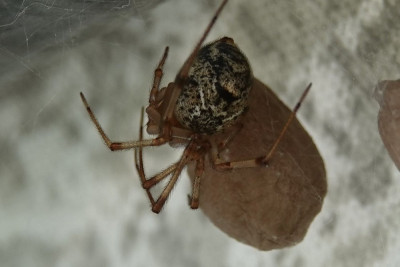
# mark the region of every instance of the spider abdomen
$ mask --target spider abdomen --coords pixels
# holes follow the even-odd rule
[[[237,119],[247,108],[247,103],[248,95],[253,83],[253,78],[251,69],[246,57],[240,51],[231,38],[224,37],[201,48],[189,71],[187,82],[183,87],[180,95],[177,100],[175,108],[175,114],[177,119],[184,127],[197,133],[210,134],[216,133],[233,124]]]

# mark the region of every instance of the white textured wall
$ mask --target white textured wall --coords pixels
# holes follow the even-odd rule
[[[231,0],[223,12],[208,40],[226,35],[232,37],[249,58],[256,77],[271,87],[291,107],[307,83],[313,81],[313,88],[298,116],[313,137],[325,160],[329,188],[323,209],[312,225],[304,241],[295,247],[271,252],[261,252],[230,239],[210,223],[200,211],[192,211],[187,207],[186,195],[191,189],[185,172],[161,215],[153,215],[134,169],[132,152],[109,152],[102,143],[80,102],[79,91],[83,91],[109,135],[114,139],[136,139],[141,106],[146,104],[154,68],[166,45],[170,45],[170,55],[166,63],[164,83],[172,81],[178,69],[200,36],[218,1],[169,0],[152,8],[143,1],[115,2],[109,7],[92,5],[80,6],[54,1],[0,4],[0,23],[0,266],[400,266],[400,260],[400,175],[388,156],[378,135],[376,119],[379,105],[372,98],[373,87],[381,79],[399,79],[400,59],[397,49],[400,45],[398,16],[399,4],[395,1],[300,1],[247,1]],[[154,172],[167,165],[171,157],[178,157],[181,149],[147,148],[146,161],[148,172]]]

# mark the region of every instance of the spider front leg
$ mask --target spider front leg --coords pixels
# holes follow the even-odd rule
[[[160,134],[161,116],[159,110],[161,104],[162,104],[166,90],[164,87],[161,91],[160,88],[160,84],[163,74],[163,67],[165,62],[168,55],[169,48],[167,46],[164,51],[164,53],[157,67],[154,71],[154,76],[152,88],[150,92],[149,100],[149,104],[146,110],[149,119],[147,131],[152,134]]]
[[[268,166],[270,160],[277,149],[278,146],[285,134],[289,126],[295,117],[297,112],[309,91],[313,83],[310,83],[306,88],[301,96],[299,100],[296,104],[289,117],[283,128],[267,154],[254,159],[245,160],[237,161],[224,162],[220,163],[218,160],[214,160],[214,164],[213,165],[215,169],[220,170],[226,170],[238,168],[247,168],[261,166]]]
[[[169,141],[166,137],[162,136],[162,135],[154,139],[135,141],[115,142],[110,140],[99,123],[96,117],[92,111],[83,93],[81,91],[80,94],[83,103],[91,119],[108,148],[112,151],[130,149],[138,147],[151,146],[159,146]]]
[[[165,134],[157,137],[158,138],[147,140],[133,141],[117,142],[111,141],[102,128],[96,117],[92,111],[83,93],[80,92],[81,99],[92,121],[95,125],[98,131],[106,144],[111,151],[129,149],[138,147],[149,146],[158,146],[163,144],[169,141],[169,138]],[[160,99],[159,88],[160,84],[163,74],[163,67],[165,62],[168,55],[169,48],[167,46],[164,51],[163,55],[157,67],[154,72],[154,76],[152,88],[150,93],[150,97],[149,102],[150,103],[149,107],[152,107],[156,105],[157,98]],[[159,124],[159,121],[155,123]],[[167,130],[164,132],[168,132]]]
[[[154,105],[157,99],[157,96],[159,92],[160,83],[163,75],[163,67],[165,63],[166,59],[168,55],[169,47],[167,46],[164,51],[163,55],[157,67],[154,72],[154,78],[152,88],[150,93],[149,102],[150,105]]]

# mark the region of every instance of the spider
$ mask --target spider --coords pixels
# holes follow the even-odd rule
[[[232,38],[224,37],[204,46],[203,43],[228,0],[224,0],[220,5],[191,53],[176,76],[175,80],[166,87],[159,89],[163,73],[163,67],[167,57],[169,48],[165,48],[163,55],[154,73],[154,77],[146,112],[148,117],[147,132],[152,135],[158,135],[153,139],[143,140],[143,107],[141,114],[141,121],[138,141],[114,142],[107,136],[95,116],[82,92],[79,94],[90,117],[108,148],[112,151],[130,149],[135,149],[135,165],[143,187],[147,194],[152,206],[152,211],[156,213],[160,212],[169,196],[184,167],[192,161],[196,162],[195,175],[191,196],[189,196],[189,204],[192,209],[197,209],[199,205],[200,180],[204,169],[205,156],[209,153],[214,169],[225,171],[240,168],[265,167],[269,162],[310,88],[311,82],[301,96],[277,139],[270,148],[269,153],[253,159],[225,162],[219,159],[219,153],[228,147],[230,142],[241,128],[240,116],[248,110],[247,99],[253,83],[253,75],[247,59],[238,48]],[[148,146],[160,146],[167,143],[173,146],[181,145],[185,147],[181,157],[178,161],[149,179],[146,178],[143,165],[142,148]],[[171,179],[155,201],[149,189],[170,175]],[[221,132],[229,133],[223,142],[216,144],[211,141],[210,137]]]

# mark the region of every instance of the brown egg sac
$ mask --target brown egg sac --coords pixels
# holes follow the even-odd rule
[[[200,199],[200,207],[212,222],[223,231],[239,241],[252,246],[261,250],[270,250],[295,245],[303,239],[314,217],[320,212],[327,189],[326,175],[323,161],[312,139],[298,121],[294,119],[270,162],[268,167],[260,167],[237,169],[226,171],[218,171],[214,169],[208,158],[205,163],[205,169],[201,178]],[[249,96],[249,109],[241,119],[243,127],[232,140],[220,156],[223,161],[250,159],[265,155],[269,150],[290,115],[291,111],[270,89],[255,78],[254,85]],[[226,134],[222,133],[209,138],[216,142],[226,139]],[[194,162],[187,167],[193,183],[194,173]]]
[[[400,80],[396,80],[390,81],[386,80],[378,83],[375,90],[375,96],[380,105],[380,110],[378,116],[378,126],[381,137],[384,144],[397,168],[400,170]]]

